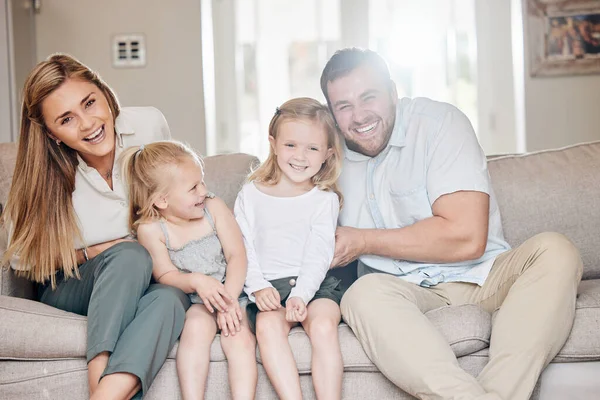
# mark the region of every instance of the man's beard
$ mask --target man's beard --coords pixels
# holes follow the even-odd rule
[[[345,137],[346,145],[349,150],[353,151],[366,156],[370,157],[374,157],[381,153],[387,146],[391,137],[394,128],[395,120],[395,112],[392,117],[388,120],[383,128],[386,129],[384,137],[380,145],[376,148],[372,150],[365,148],[357,141]]]

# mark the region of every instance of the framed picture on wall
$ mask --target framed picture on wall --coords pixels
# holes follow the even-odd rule
[[[530,55],[530,76],[547,76],[589,74],[600,73],[600,1],[578,0],[526,0],[526,34]]]

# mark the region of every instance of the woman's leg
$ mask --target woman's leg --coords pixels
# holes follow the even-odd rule
[[[88,384],[89,388],[90,396],[94,393],[96,389],[102,374],[106,368],[110,356],[110,352],[102,352],[88,362]]]
[[[210,357],[210,348],[217,331],[217,325],[214,315],[208,312],[205,306],[200,304],[194,304],[189,309],[186,314],[184,327],[181,336],[176,359],[178,376],[181,390],[184,400],[197,399],[203,399],[208,372]]]
[[[297,323],[290,323],[285,320],[285,308],[275,311],[258,312],[256,319],[256,336],[263,364],[268,376],[278,395],[282,400],[302,399],[298,372],[295,361],[288,340],[288,336],[290,329]]]
[[[221,345],[228,361],[228,369],[230,386],[233,399],[254,399],[256,390],[257,382],[256,345],[256,340],[249,327],[247,318],[243,318],[241,330],[234,335],[226,336],[220,335]]]
[[[341,320],[341,314],[339,306],[332,300],[325,298],[321,298],[313,301],[308,305],[307,316],[302,324],[311,341],[312,350],[311,373],[317,399],[341,399],[343,367],[341,352],[338,337],[338,326]]]
[[[138,309],[134,319],[126,328],[120,337],[109,359],[108,365],[103,374],[104,378],[112,374],[126,373],[134,375],[139,379],[142,391],[139,395],[146,393],[152,382],[159,371],[176,341],[180,336],[184,323],[186,311],[190,304],[188,296],[180,290],[170,286],[159,284],[152,284],[138,303]],[[96,392],[100,392],[111,380],[106,383],[101,379]],[[134,385],[130,385],[130,391],[134,389]],[[105,398],[100,395],[96,398]]]
[[[89,363],[88,374],[90,393],[94,391],[101,375],[107,366],[110,353],[114,350],[117,341],[125,328],[134,318],[140,299],[148,287],[151,275],[152,265],[147,251],[140,245],[132,242],[115,245],[79,267],[80,279],[73,278],[66,280],[58,279],[57,286],[53,291],[49,286],[42,294],[40,301],[63,310],[88,316],[88,334],[87,359]]]

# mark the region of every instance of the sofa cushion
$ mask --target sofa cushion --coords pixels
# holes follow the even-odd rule
[[[444,307],[431,311],[425,314],[448,341],[457,357],[478,351],[488,346],[491,329],[491,318],[489,314],[477,306],[473,305],[462,305],[464,306]],[[345,371],[366,371],[377,372],[376,368],[368,358],[358,340],[347,325],[342,322],[338,330]],[[300,327],[292,329],[289,339],[299,372],[310,372],[311,349],[310,342],[304,331]],[[262,362],[258,351],[258,361]]]
[[[505,238],[511,245],[516,246],[535,234],[547,231],[555,231],[563,234],[570,238],[580,250],[584,266],[583,279],[600,278],[600,246],[597,241],[600,227],[600,141],[591,143],[581,144],[561,149],[544,151],[517,156],[502,157],[488,161],[489,170],[501,213]]]
[[[0,300],[0,334],[0,359],[26,360],[31,359],[52,359],[85,357],[86,345],[86,330],[87,322],[86,317],[63,311],[36,301],[1,295]]]
[[[0,335],[3,339],[0,343],[0,359],[26,360],[31,359],[60,359],[85,357],[87,324],[86,317],[56,309],[39,302],[6,296],[0,296]],[[491,322],[490,315],[475,305],[465,305],[454,307],[445,307],[431,311],[426,314],[449,342],[457,357],[476,352],[489,345]],[[376,371],[349,327],[345,324],[340,324],[339,330],[340,340],[346,370],[369,371]],[[301,328],[294,328],[290,334],[289,340],[300,371],[310,371],[311,349],[309,339]],[[210,361],[226,361],[220,345],[220,338],[218,335],[211,345]],[[176,358],[177,344],[169,354],[169,358]]]
[[[582,281],[579,287],[576,305],[576,315],[573,327],[570,335],[567,341],[553,362],[565,362],[596,361],[600,360],[600,279]]]
[[[205,181],[208,188],[218,196],[223,199],[232,210],[238,193],[250,172],[254,168],[258,165],[259,161],[256,157],[246,154],[238,153],[236,154],[231,154],[211,156],[204,159],[205,165]]]

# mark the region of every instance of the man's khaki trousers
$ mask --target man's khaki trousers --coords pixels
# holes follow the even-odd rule
[[[383,374],[401,389],[421,399],[493,399],[513,400],[529,399],[540,373],[559,351],[569,335],[574,319],[576,294],[582,273],[582,262],[578,251],[565,236],[555,233],[542,233],[528,240],[519,247],[498,256],[488,277],[483,286],[467,283],[444,283],[431,288],[425,288],[379,273],[365,275],[355,282],[346,293],[341,304],[343,319],[352,329],[370,358]],[[423,313],[445,305],[477,304],[490,313],[496,312],[493,322],[488,364],[476,378],[462,370],[446,340]]]

